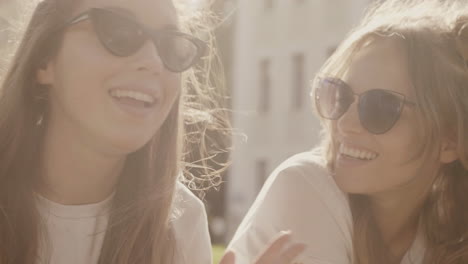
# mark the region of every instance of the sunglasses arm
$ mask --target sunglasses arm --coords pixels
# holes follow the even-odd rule
[[[90,18],[90,17],[89,13],[84,13],[80,15],[79,15],[71,20],[67,23],[65,24],[70,25],[71,25],[79,23]]]

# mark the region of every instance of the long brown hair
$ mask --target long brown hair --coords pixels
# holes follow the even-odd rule
[[[443,138],[448,138],[457,144],[458,160],[441,167],[432,189],[419,213],[426,244],[426,254],[424,263],[462,264],[468,262],[468,212],[466,208],[468,201],[468,142],[466,138],[468,131],[468,54],[468,10],[465,1],[413,0],[389,0],[379,2],[369,9],[361,24],[352,31],[321,69],[321,73],[341,76],[345,72],[353,56],[364,45],[373,39],[398,39],[406,54],[418,109],[418,118],[421,125],[425,143],[416,151],[417,155],[422,155],[428,163],[429,157],[437,151]],[[366,196],[349,194],[349,199],[353,217],[353,232],[354,264],[388,263],[389,253],[381,238],[375,221],[369,208],[369,201]],[[333,162],[336,151],[331,122],[322,119],[325,129],[323,145],[329,168],[333,171]]]
[[[0,264],[27,263],[36,263],[39,245],[46,242],[35,206],[34,187],[38,180],[38,171],[44,133],[44,128],[47,124],[47,95],[44,88],[37,84],[35,76],[37,70],[57,52],[61,39],[61,34],[55,34],[57,27],[69,18],[77,2],[73,0],[43,0],[35,8],[21,40],[2,80],[0,102]],[[201,126],[209,126],[213,119],[218,121],[215,127],[228,128],[223,111],[215,112],[219,105],[216,101],[210,101],[212,89],[214,77],[208,69],[219,67],[215,56],[207,56],[196,68],[183,74],[182,93],[156,136],[141,149],[129,155],[116,189],[108,225],[99,261],[100,264],[116,263],[124,264],[133,263],[172,263],[177,250],[177,246],[171,224],[172,205],[177,181],[183,168],[190,160],[183,162],[184,136],[184,121]],[[183,28],[195,34],[210,36],[208,31],[200,32],[200,28],[208,22],[200,10],[198,17],[192,17],[195,27],[191,27],[190,21],[184,20]],[[202,93],[204,100],[212,102],[210,112],[201,104],[197,104],[197,109],[191,111],[194,100],[189,104],[187,98],[197,97],[197,93]],[[38,119],[43,116],[41,127],[37,125]],[[207,39],[213,48],[213,39]]]

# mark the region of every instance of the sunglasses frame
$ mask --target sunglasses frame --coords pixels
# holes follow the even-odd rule
[[[159,53],[159,40],[162,35],[168,35],[181,37],[191,42],[197,49],[197,53],[188,66],[181,69],[175,69],[166,63],[164,57],[160,55],[162,61],[165,67],[170,71],[178,73],[182,72],[188,69],[198,62],[205,53],[208,47],[205,42],[193,36],[173,29],[153,30],[144,25],[143,25],[134,19],[109,9],[101,8],[90,8],[90,9],[74,17],[65,23],[64,28],[65,28],[89,19],[93,22],[93,26],[97,36],[104,48],[113,55],[119,57],[127,57],[136,53],[143,46],[144,42],[140,48],[128,54],[119,54],[110,48],[108,46],[103,40],[95,26],[92,17],[99,12],[105,12],[114,14],[130,21],[136,25],[141,32],[141,34],[145,35],[146,41],[151,40]]]
[[[320,97],[318,93],[318,87],[314,87],[314,94],[315,104],[317,111],[322,118],[330,120],[337,120],[341,118],[349,109],[352,104],[357,100],[358,104],[357,108],[358,112],[359,119],[361,126],[371,133],[376,135],[383,134],[391,130],[400,118],[404,106],[415,107],[417,104],[409,100],[407,100],[405,95],[401,93],[395,91],[383,89],[374,89],[368,90],[362,93],[355,93],[349,85],[345,82],[339,78],[335,77],[326,77],[316,76],[315,82],[320,81],[327,80],[331,80],[339,85],[343,86],[353,95],[353,99],[346,107],[337,117],[331,118],[325,116],[320,109]],[[368,126],[364,122],[361,116],[360,106],[362,101],[361,100],[361,96],[374,91],[380,91],[395,96],[399,99],[400,103],[398,110],[398,113],[392,125],[385,130],[377,132],[369,130]]]

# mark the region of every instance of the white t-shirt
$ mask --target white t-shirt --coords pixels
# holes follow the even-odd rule
[[[353,258],[352,235],[352,217],[348,201],[347,195],[340,190],[333,179],[324,167],[325,162],[311,152],[306,152],[294,156],[280,165],[267,180],[259,195],[242,222],[228,248],[236,252],[237,264],[251,264],[253,259],[263,250],[269,241],[281,231],[291,230],[293,234],[293,240],[306,243],[307,247],[306,251],[298,257],[296,263],[313,264],[351,264]],[[411,248],[404,257],[402,264],[419,264],[423,262],[424,250],[422,236],[418,235]]]
[[[38,196],[38,208],[47,232],[48,241],[39,244],[49,243],[50,246],[41,248],[38,264],[42,264],[50,256],[50,264],[96,264],[98,260],[108,222],[108,215],[112,198],[110,197],[103,201],[95,204],[71,206],[59,204]],[[176,241],[178,249],[175,263],[186,264],[212,264],[211,244],[208,230],[207,217],[203,203],[187,189],[184,185],[179,183],[177,187],[174,204],[177,211],[177,217],[173,222]]]

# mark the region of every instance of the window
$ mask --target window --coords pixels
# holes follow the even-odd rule
[[[265,59],[260,62],[260,83],[259,104],[259,112],[261,113],[265,113],[269,111],[270,105],[269,103],[270,99],[271,80],[270,71],[271,64],[269,59]]]
[[[3,48],[7,46],[9,42],[10,36],[11,38],[11,33],[10,28],[11,26],[7,20],[1,17],[0,18],[0,48]]]
[[[293,56],[292,65],[292,85],[293,91],[292,102],[292,109],[297,110],[301,110],[303,107],[305,91],[306,88],[305,83],[305,76],[304,71],[305,57],[303,53],[297,54]]]
[[[266,160],[262,159],[258,159],[256,163],[256,172],[257,186],[257,190],[260,191],[264,184],[268,176],[267,173],[267,164]]]
[[[274,2],[273,4],[273,0],[264,0],[264,6],[265,10],[269,10],[273,8]]]
[[[335,52],[337,48],[336,44],[335,46],[331,46],[327,48],[326,55],[327,58],[333,55],[334,51]]]

